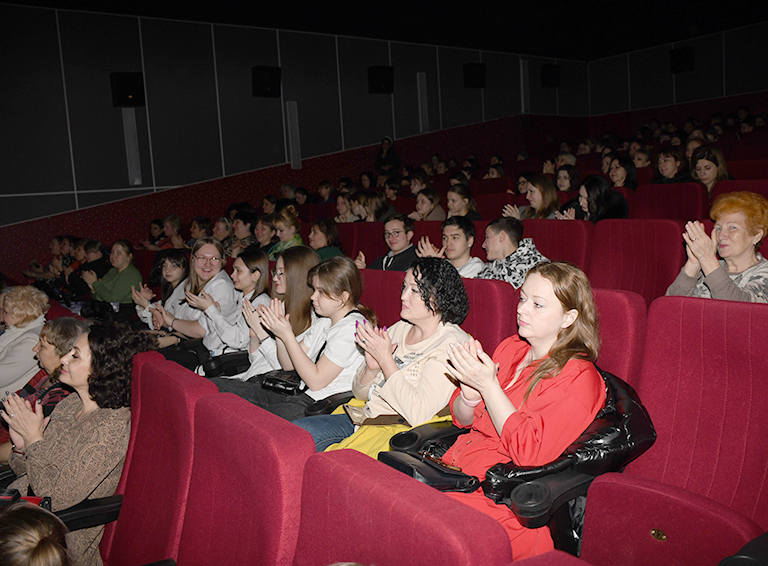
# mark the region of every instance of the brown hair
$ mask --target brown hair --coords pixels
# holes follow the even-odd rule
[[[745,191],[725,193],[716,198],[710,212],[710,217],[716,222],[724,214],[736,213],[740,212],[745,215],[747,229],[750,235],[755,236],[761,229],[763,233],[761,240],[755,244],[755,249],[759,250],[768,232],[768,199],[755,193]]]
[[[221,260],[219,264],[220,270],[224,269],[225,255],[221,242],[212,237],[206,237],[197,240],[192,248],[190,256],[190,262],[194,267],[194,257],[202,246],[207,245],[212,245],[216,247],[218,256]],[[199,278],[193,266],[190,270],[186,290],[195,295],[199,294],[207,282],[202,282]],[[219,274],[217,273],[214,277]]]
[[[526,400],[540,380],[555,377],[571,359],[594,361],[597,357],[599,346],[599,339],[597,313],[590,283],[583,271],[570,262],[542,262],[528,271],[526,279],[536,272],[552,284],[554,292],[564,311],[577,310],[577,319],[570,326],[561,329],[555,342],[549,351],[549,355],[536,363],[535,369],[529,379],[529,383],[525,396]]]
[[[306,246],[296,246],[287,249],[277,255],[276,259],[283,258],[285,283],[286,292],[282,297],[277,294],[273,285],[272,296],[285,300],[285,313],[290,316],[290,321],[294,335],[298,335],[308,329],[311,323],[311,299],[312,289],[307,283],[307,273],[320,262],[320,258],[315,251]]]
[[[558,207],[559,203],[557,193],[557,188],[549,177],[545,175],[539,175],[537,174],[530,177],[527,181],[541,191],[542,199],[542,204],[540,208],[536,210],[529,206],[523,213],[522,217],[528,219],[545,219],[551,215]]]
[[[475,200],[472,196],[471,191],[468,186],[462,183],[457,183],[457,184],[450,186],[446,193],[452,192],[456,194],[461,198],[468,199],[468,209],[473,211],[478,212],[477,204]]]
[[[47,295],[43,291],[31,286],[21,286],[12,288],[5,293],[4,306],[12,315],[24,317],[16,326],[18,328],[23,328],[40,316],[46,314],[49,308],[49,300]]]
[[[72,350],[75,341],[83,334],[88,332],[90,325],[89,321],[80,320],[70,317],[63,317],[46,322],[40,332],[39,338],[46,341],[53,346],[57,355],[62,357]],[[52,376],[57,379],[60,372],[60,366],[53,372]]]
[[[696,170],[696,165],[699,160],[706,160],[712,162],[717,168],[717,174],[714,183],[720,181],[729,179],[729,174],[727,168],[725,157],[720,149],[714,146],[704,145],[694,150],[691,157],[691,175],[696,181],[701,182]],[[711,193],[709,186],[708,189]]]
[[[310,230],[315,227],[326,237],[328,247],[329,246],[335,246],[341,248],[341,246],[337,224],[333,218],[319,218],[311,223]]]
[[[241,253],[238,258],[242,260],[251,273],[259,272],[260,276],[256,283],[255,289],[253,295],[253,299],[266,292],[269,287],[269,262],[266,254],[260,250],[254,250]]]
[[[352,260],[343,256],[336,256],[315,266],[308,272],[307,283],[317,291],[329,297],[336,299],[340,299],[345,291],[350,294],[349,302],[357,308],[373,326],[377,326],[377,317],[372,310],[359,303],[363,287],[362,275]],[[314,285],[316,277],[318,285]]]

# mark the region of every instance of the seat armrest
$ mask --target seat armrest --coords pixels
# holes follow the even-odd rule
[[[768,566],[768,531],[749,542],[735,555],[730,556],[722,560],[718,566]]]
[[[66,509],[54,512],[65,524],[70,531],[73,531],[105,524],[117,519],[120,511],[123,495],[114,495],[112,496],[95,499],[87,499],[78,504]]]
[[[547,524],[554,513],[559,507],[577,496],[586,495],[588,487],[594,479],[594,476],[571,471],[567,471],[540,478],[520,485],[512,491],[508,505],[523,526],[530,528],[538,528]]]
[[[250,360],[247,352],[243,351],[231,352],[208,358],[202,362],[203,370],[206,377],[233,376],[244,372],[248,370],[250,366]]]
[[[450,421],[441,421],[443,422],[428,423],[397,434],[390,441],[390,448],[395,451],[405,452],[408,451],[417,451],[425,449],[429,449],[439,455],[452,446],[458,436],[465,433],[469,432],[470,429],[460,429],[452,424]],[[435,450],[438,444],[443,444],[445,449]]]
[[[427,459],[418,457],[408,453],[393,451],[379,452],[378,460],[440,491],[453,491],[469,493],[478,489],[480,483],[477,477],[467,475],[459,471],[453,470]]]
[[[305,416],[314,416],[326,414],[331,414],[336,408],[352,399],[355,395],[350,391],[334,394],[309,405],[305,409]]]

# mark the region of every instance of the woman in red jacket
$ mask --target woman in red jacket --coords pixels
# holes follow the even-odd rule
[[[599,342],[594,302],[589,282],[581,270],[568,262],[541,263],[529,271],[522,287],[517,311],[518,333],[502,342],[491,358],[477,341],[450,345],[448,372],[461,383],[450,403],[455,425],[470,428],[443,457],[444,462],[460,467],[464,473],[482,478],[490,467],[498,463],[512,461],[521,466],[540,466],[555,460],[588,426],[605,403],[604,383],[592,362],[596,358]],[[515,559],[543,553],[554,549],[548,527],[529,529],[522,526],[507,507],[498,505],[479,491],[471,493],[448,493],[453,497],[491,516],[502,524],[509,536]]]

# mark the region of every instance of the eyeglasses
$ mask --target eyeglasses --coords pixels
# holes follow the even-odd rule
[[[206,264],[219,264],[223,259],[219,257],[207,257],[194,255],[196,256],[193,256],[197,263],[205,265]]]
[[[272,273],[272,276],[277,278],[281,278],[284,276],[285,272],[283,271],[279,271],[275,269],[273,269],[271,273]]]
[[[404,231],[400,231],[396,230],[397,231],[388,232],[384,232],[383,237],[384,235],[384,239],[397,238],[402,234],[404,234]]]

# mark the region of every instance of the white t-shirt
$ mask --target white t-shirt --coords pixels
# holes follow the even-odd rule
[[[480,271],[485,267],[485,263],[479,258],[475,257],[471,257],[469,261],[463,266],[458,270],[460,276],[466,278],[476,278]]]
[[[304,344],[308,347],[307,354],[310,359],[314,361],[321,348],[325,344],[322,354],[342,369],[339,375],[328,385],[322,389],[315,391],[308,390],[304,391],[315,400],[320,400],[336,393],[351,391],[353,378],[360,364],[364,362],[364,353],[358,347],[355,341],[355,326],[357,322],[361,323],[366,319],[359,312],[353,311],[332,326],[330,318],[322,317],[315,320],[303,339]]]

